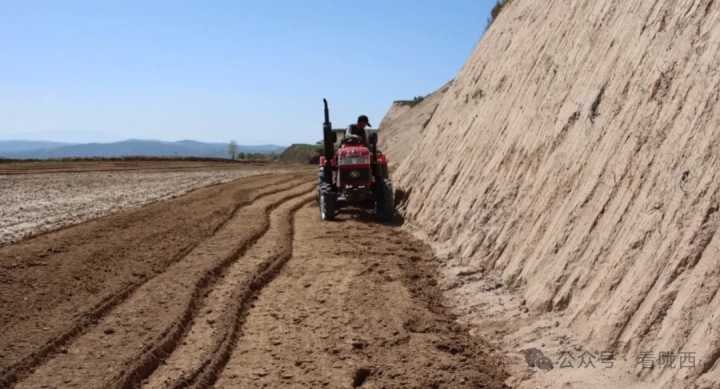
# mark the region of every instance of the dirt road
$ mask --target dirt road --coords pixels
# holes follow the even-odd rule
[[[335,223],[319,223],[312,173],[261,175],[198,190],[179,198],[120,213],[0,248],[2,314],[0,324],[0,387],[55,388],[305,387],[486,387],[501,388],[504,375],[489,345],[468,336],[443,309],[436,286],[431,251],[393,225],[381,225],[362,212],[348,212]]]

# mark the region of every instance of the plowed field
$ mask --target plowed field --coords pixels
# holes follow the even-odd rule
[[[444,309],[436,284],[432,251],[402,231],[397,224],[383,226],[362,210],[348,210],[335,222],[320,223],[315,198],[314,171],[299,170],[257,175],[194,190],[188,194],[127,210],[0,247],[0,387],[33,388],[178,388],[185,387],[268,388],[291,387],[400,387],[501,388],[504,375],[490,345],[469,336]]]

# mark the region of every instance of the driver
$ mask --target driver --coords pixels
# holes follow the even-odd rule
[[[365,115],[360,115],[357,120],[357,124],[351,124],[346,132],[348,136],[353,135],[360,137],[362,143],[367,145],[367,138],[365,130],[366,127],[372,127],[369,121],[369,118]]]

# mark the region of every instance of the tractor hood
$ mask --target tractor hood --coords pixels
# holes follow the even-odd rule
[[[347,145],[340,148],[337,153],[338,166],[358,166],[356,165],[366,166],[370,166],[370,153],[368,148],[363,145]]]

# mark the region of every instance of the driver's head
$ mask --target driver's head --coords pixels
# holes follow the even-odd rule
[[[357,120],[357,127],[358,127],[364,130],[367,127],[372,127],[372,126],[369,121],[369,118],[365,115],[360,115]]]

